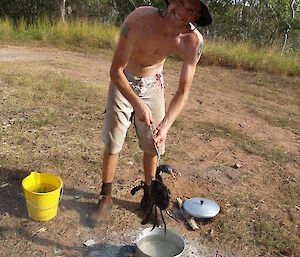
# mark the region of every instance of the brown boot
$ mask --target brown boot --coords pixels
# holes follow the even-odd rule
[[[150,186],[148,186],[145,182],[144,187],[144,194],[140,205],[143,212],[147,213],[149,212],[151,207],[150,192]]]
[[[98,226],[105,222],[107,218],[110,214],[111,209],[113,204],[112,199],[111,193],[112,189],[112,183],[103,183],[101,192],[99,198],[96,211],[91,214],[89,218],[89,221],[92,226]]]

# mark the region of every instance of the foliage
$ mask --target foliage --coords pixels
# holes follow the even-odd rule
[[[53,21],[59,16],[60,10],[59,0],[45,1],[47,0],[1,0],[0,9],[0,17],[8,17],[13,20],[15,24],[19,23],[21,20],[25,20],[29,24],[36,24],[39,19],[47,18]]]
[[[109,21],[113,21],[115,14],[116,16],[115,11],[112,5],[111,4],[111,0],[88,0],[90,1],[82,0],[68,0],[66,1],[67,17],[68,17],[72,19],[87,19],[92,20]]]
[[[164,1],[160,0],[152,0],[154,1],[148,0],[108,0],[109,4],[113,7],[116,12],[115,20],[117,24],[121,24],[128,14],[131,12],[136,8],[141,7],[139,6],[151,5],[156,7],[161,8],[164,6],[165,6]]]
[[[82,20],[67,21],[66,23],[60,23],[52,24],[46,21],[38,21],[37,25],[26,26],[25,22],[21,21],[16,28],[8,19],[0,21],[0,41],[34,42],[43,45],[53,45],[64,48],[97,49],[105,48],[108,49],[113,49],[117,43],[120,29],[119,26],[115,26],[105,23]],[[249,43],[235,43],[218,40],[205,40],[205,45],[202,57],[200,61],[202,64],[217,65],[235,68],[239,68],[256,71],[261,70],[278,73],[292,75],[300,75],[300,69],[299,54],[285,54],[284,59],[280,55],[280,51],[275,48],[259,48],[255,47]]]
[[[297,17],[293,20],[292,16],[291,3],[287,0],[280,0],[276,1],[272,0],[255,0],[245,1],[247,0],[233,2],[232,0],[220,0],[218,1],[212,1],[210,5],[214,19],[214,22],[210,29],[213,33],[213,37],[219,37],[235,41],[247,40],[251,40],[260,46],[265,45],[274,45],[276,42],[279,46],[289,27],[290,29],[290,36],[295,42],[295,46],[298,39],[299,41],[299,10],[296,10],[296,6],[294,3],[293,7]]]
[[[259,46],[276,46],[283,49],[287,43],[286,49],[294,51],[300,51],[299,46],[300,29],[299,8],[299,0],[219,0],[215,1],[209,1],[209,8],[213,17],[213,24],[206,28],[200,28],[200,31],[212,39],[223,39],[236,42],[241,41],[250,41]],[[25,20],[29,24],[37,24],[40,19],[48,18],[52,23],[60,20],[69,19],[75,20],[79,19],[110,22],[120,25],[127,15],[136,8],[142,5],[151,5],[160,8],[165,8],[165,0],[54,0],[50,1],[44,0],[1,0],[0,11],[0,17],[7,17],[12,18],[16,24],[21,20]]]

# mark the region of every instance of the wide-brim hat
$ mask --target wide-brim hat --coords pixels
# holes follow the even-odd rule
[[[193,22],[195,23],[199,26],[204,27],[210,25],[212,22],[212,18],[209,12],[208,7],[208,1],[206,0],[199,0],[201,4],[201,15],[199,19]],[[168,0],[165,0],[165,1],[168,6]]]

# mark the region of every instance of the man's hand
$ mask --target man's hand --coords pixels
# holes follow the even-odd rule
[[[134,107],[135,112],[135,116],[141,121],[143,122],[148,126],[150,126],[153,122],[152,117],[152,113],[150,109],[146,104],[141,101],[139,101],[138,105]]]
[[[161,123],[158,126],[154,132],[153,137],[154,141],[158,146],[162,145],[165,141],[167,136],[168,130],[165,119],[163,119]]]

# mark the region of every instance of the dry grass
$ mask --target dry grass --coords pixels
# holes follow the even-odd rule
[[[236,43],[226,42],[216,42],[212,41],[207,43],[206,50],[203,54],[203,62],[209,64],[214,64],[227,67],[237,68],[241,68],[252,71],[264,71],[284,74],[291,75],[295,75],[299,74],[300,70],[299,61],[299,57],[297,53],[295,53],[296,56],[289,55],[284,57],[280,56],[280,50],[266,47],[264,48],[258,49],[247,42]]]
[[[290,154],[286,154],[283,150],[269,147],[265,143],[260,140],[256,139],[245,133],[239,131],[230,127],[230,125],[225,124],[221,124],[209,122],[202,122],[204,121],[198,123],[196,128],[198,133],[206,135],[202,138],[205,140],[210,140],[216,137],[226,138],[233,141],[235,145],[243,150],[247,153],[256,155],[260,156],[269,161],[277,162],[282,164],[283,163],[289,162],[294,160],[294,156]]]
[[[293,89],[297,86],[296,82],[276,84],[276,88],[272,87],[272,78],[262,74],[256,81],[260,80],[262,91],[245,86],[250,81],[244,73],[233,76],[230,70],[219,69],[209,73],[207,69],[201,73],[211,77],[208,81],[193,85],[195,90],[191,95],[187,113],[177,119],[169,134],[168,145],[169,150],[163,158],[164,162],[175,164],[185,172],[182,184],[172,186],[171,191],[190,189],[194,193],[204,192],[221,204],[222,211],[213,221],[201,223],[200,234],[191,234],[208,244],[227,249],[243,256],[295,256],[299,251],[298,222],[296,206],[300,206],[300,198],[299,177],[295,171],[300,161],[296,151],[287,153],[282,149],[258,138],[257,134],[250,131],[237,129],[230,119],[231,114],[217,119],[208,111],[217,112],[216,102],[226,94],[231,95],[230,104],[222,102],[221,108],[229,112],[232,106],[242,109],[242,114],[248,116],[253,115],[267,127],[275,130],[279,128],[289,133],[298,128],[297,110],[293,121],[286,122],[285,110],[297,106],[297,102],[288,88]],[[62,58],[52,61],[8,62],[0,64],[1,120],[2,124],[1,137],[3,148],[0,152],[0,165],[1,169],[40,170],[51,170],[61,175],[68,188],[91,192],[91,186],[97,186],[103,148],[100,144],[107,87],[108,73],[102,76],[100,80],[95,80],[94,74],[88,74],[91,68],[84,63],[69,61],[66,54]],[[71,229],[80,225],[76,223],[78,216],[68,221],[63,217],[60,224],[56,226],[54,222],[45,224],[49,232],[32,239],[31,234],[41,227],[30,221],[26,227],[22,227],[19,220],[27,220],[12,216],[0,218],[3,224],[11,224],[0,232],[0,244],[12,247],[14,255],[30,256],[24,251],[31,246],[33,256],[41,254],[39,247],[48,235],[46,246],[52,248],[51,239],[56,244],[55,237],[69,241],[68,236],[73,236],[75,244],[82,244],[83,238],[76,237]],[[127,141],[119,163],[119,174],[116,179],[127,179],[134,183],[136,174],[143,175],[138,169],[141,165],[141,153],[138,149],[135,133],[131,129],[127,135]],[[180,66],[168,63],[166,69],[166,76],[170,84],[168,90],[173,90],[176,85],[171,73],[179,74]],[[274,105],[281,106],[275,114],[264,114],[259,108],[258,101],[264,101],[264,107],[271,111]],[[222,86],[215,85],[216,74],[224,72],[225,76]],[[242,168],[237,171],[229,165],[240,160],[244,161]],[[204,94],[202,108],[196,100],[199,91]],[[108,63],[102,61],[98,63],[101,71]],[[88,203],[80,202],[80,209],[88,208]],[[276,92],[284,92],[287,100],[285,103],[282,94]],[[79,61],[92,56],[84,57],[80,54]],[[129,226],[116,219],[114,222]],[[63,70],[61,66],[68,66],[69,70]],[[290,77],[281,81],[293,81]],[[210,102],[211,91],[214,103]],[[64,251],[70,248],[61,246]],[[129,160],[135,162],[131,167]],[[83,75],[89,78],[85,82]],[[21,188],[16,191],[21,195]],[[275,118],[283,122],[275,122]],[[243,99],[239,102],[241,94]],[[15,240],[17,245],[13,247]]]
[[[0,41],[18,43],[23,42],[45,46],[50,45],[66,49],[94,51],[96,49],[114,49],[118,40],[120,28],[107,24],[102,24],[98,22],[79,21],[67,22],[66,24],[58,23],[54,25],[46,21],[41,21],[34,26],[27,26],[25,22],[21,22],[16,28],[9,19],[4,20],[0,20]],[[272,73],[286,74],[292,76],[300,74],[299,53],[296,52],[282,56],[280,54],[280,49],[266,48],[259,49],[247,42],[236,43],[223,41],[207,41],[204,48],[201,63],[212,65],[217,65],[225,67],[238,68],[254,71],[266,71]]]
[[[12,142],[13,147],[9,149],[18,149],[22,152],[32,145],[33,142],[35,147],[32,153],[32,159],[42,154],[48,153],[46,158],[54,165],[61,167],[66,166],[65,160],[71,150],[75,153],[75,158],[84,159],[90,149],[86,149],[85,142],[77,138],[79,134],[91,137],[94,131],[99,129],[99,126],[95,127],[95,122],[102,118],[102,114],[105,108],[104,103],[106,88],[93,82],[84,82],[81,80],[66,76],[60,72],[42,72],[32,73],[26,72],[26,66],[15,67],[2,66],[0,74],[2,89],[7,90],[6,95],[1,107],[6,110],[4,117],[2,113],[2,124],[1,137],[7,142]],[[22,162],[27,163],[26,157],[21,154],[17,156],[13,153],[1,155],[1,166],[13,163],[18,159]],[[46,135],[50,133],[49,137]],[[47,143],[47,136],[49,140]]]

